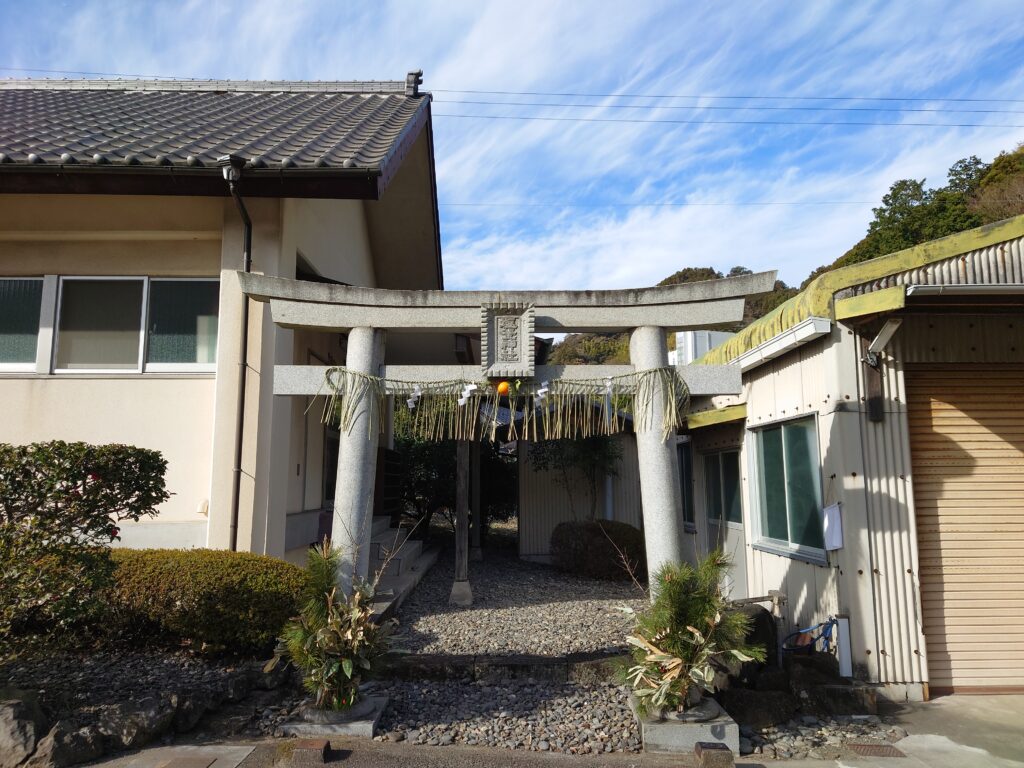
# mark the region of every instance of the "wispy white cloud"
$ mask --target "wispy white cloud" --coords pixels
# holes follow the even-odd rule
[[[427,88],[565,92],[847,96],[943,96],[1020,98],[1024,81],[1024,21],[1012,0],[912,4],[891,2],[784,4],[766,1],[737,4],[653,2],[421,2],[337,3],[330,0],[252,0],[131,3],[115,0],[78,3],[0,1],[5,18],[33,18],[34,26],[7,25],[0,33],[1,66],[240,78],[368,79],[402,77],[409,68],[424,67]],[[896,178],[916,177],[938,184],[953,161],[973,153],[987,159],[1024,138],[1022,129],[603,123],[459,119],[438,116],[434,122],[441,202],[507,202],[505,207],[442,207],[442,224],[448,287],[602,287],[650,284],[688,264],[778,269],[785,280],[796,284],[813,268],[838,256],[863,234],[871,204],[843,206],[545,207],[542,203],[755,202],[877,201]],[[658,119],[825,120],[1024,124],[1024,115],[686,111],[663,108],[647,110],[494,107],[443,102],[472,96],[436,91],[435,113],[518,114]],[[764,104],[706,99],[681,105]]]

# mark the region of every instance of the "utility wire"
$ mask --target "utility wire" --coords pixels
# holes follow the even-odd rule
[[[0,71],[5,71],[50,74],[68,74],[107,77],[121,77],[155,79],[182,80],[195,80],[204,78],[170,76],[149,74],[137,74],[106,72],[98,72],[67,70],[46,69],[0,66]]]
[[[914,122],[854,121],[777,121],[755,120],[711,120],[617,118],[522,115],[491,115],[446,113],[434,112],[432,116],[441,117],[472,119],[564,122],[621,123],[644,124],[682,124],[692,125],[711,124],[734,125],[776,125],[799,126],[878,126],[946,128],[950,127],[965,128],[1024,128],[1024,124],[934,123]]]
[[[517,96],[593,98],[695,99],[774,100],[832,101],[940,102],[989,103],[1024,103],[1024,99],[1001,98],[864,96],[842,96],[838,95],[820,96],[788,95],[672,94],[554,92],[429,88],[430,92],[439,93]],[[215,78],[203,78],[117,72],[105,72],[0,66],[0,71],[52,74],[184,80],[206,80]]]
[[[768,206],[832,206],[855,205],[876,205],[878,201],[775,201],[741,202],[716,201],[708,202],[653,202],[631,203],[578,203],[544,202],[538,203],[510,201],[506,202],[440,202],[439,207],[499,207],[532,208],[638,208],[683,207],[745,207]]]
[[[767,100],[811,100],[834,101],[861,101],[962,102],[1024,103],[1024,99],[1000,98],[928,97],[868,96],[841,96],[837,95],[821,96],[786,95],[730,95],[698,94],[694,95],[676,94],[603,93],[555,92],[483,90],[467,90],[431,88],[432,92],[443,93],[526,96],[568,97],[587,98],[641,98],[664,99],[732,99]]]
[[[1024,110],[895,107],[850,107],[804,106],[800,105],[788,106],[771,105],[761,106],[739,105],[690,105],[565,103],[522,101],[500,101],[435,98],[434,103],[470,104],[475,105],[542,107],[559,108],[636,109],[704,110],[747,111],[808,111],[855,112],[893,112],[938,113],[993,114],[1024,114]]]

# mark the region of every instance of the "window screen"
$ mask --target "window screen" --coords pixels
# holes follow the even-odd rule
[[[151,280],[149,296],[147,363],[174,364],[214,364],[216,359],[218,319],[219,284],[214,281],[186,280]]]
[[[38,334],[43,283],[42,279],[0,279],[0,364],[34,363],[36,359],[37,338]]]
[[[59,314],[56,367],[60,369],[102,369],[133,370],[139,368],[143,280],[88,280],[70,279],[63,281]]]
[[[783,445],[781,428],[765,429],[759,433],[759,453],[758,460],[762,529],[762,533],[769,538],[788,541],[789,535],[787,516]]]

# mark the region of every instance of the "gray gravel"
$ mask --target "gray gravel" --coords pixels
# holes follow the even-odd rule
[[[447,550],[399,610],[401,645],[414,653],[471,654],[529,654],[547,656],[561,656],[570,653],[616,650],[625,647],[624,639],[632,621],[616,608],[623,605],[639,608],[645,604],[645,598],[631,582],[596,581],[562,573],[548,566],[522,561],[509,553],[486,551],[486,561],[470,563],[470,580],[474,601],[472,608],[462,609],[448,605],[455,570],[451,552]]]
[[[741,754],[758,754],[767,758],[790,759],[835,759],[855,756],[847,747],[848,743],[865,744],[881,744],[894,742],[907,736],[908,731],[875,715],[826,717],[804,716],[777,726],[756,730],[741,728]]]
[[[504,749],[575,754],[601,754],[615,752],[638,752],[641,748],[638,730],[628,706],[626,694],[620,687],[609,684],[587,686],[575,684],[537,682],[529,680],[494,683],[462,681],[389,683],[379,686],[391,699],[380,723],[381,733],[376,740],[435,746],[457,744],[495,747]]]

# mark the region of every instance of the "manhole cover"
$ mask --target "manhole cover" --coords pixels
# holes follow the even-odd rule
[[[848,743],[846,746],[858,755],[874,757],[887,757],[902,758],[907,756],[891,744],[856,744]]]

